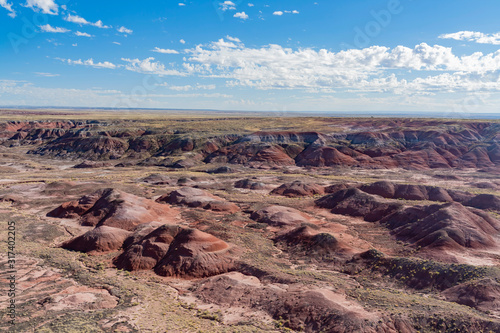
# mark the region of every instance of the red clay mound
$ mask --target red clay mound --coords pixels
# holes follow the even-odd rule
[[[100,226],[82,235],[65,242],[60,247],[70,250],[82,252],[104,252],[117,250],[121,248],[125,240],[131,233],[128,231],[122,229],[106,226]]]
[[[295,226],[299,225],[303,223],[309,223],[310,219],[307,215],[295,209],[288,207],[280,206],[274,205],[276,206],[271,206],[255,211],[251,215],[251,219],[261,223],[265,223],[274,226]]]
[[[130,237],[124,244],[125,251],[119,256],[114,259],[113,262],[117,268],[131,271],[151,269],[155,267],[159,260],[163,258],[167,253],[170,245],[174,239],[182,229],[182,227],[175,225],[164,225],[152,230],[150,227],[141,228],[138,233],[133,235],[132,239],[140,238],[129,245]],[[138,234],[143,234],[148,231],[150,232],[139,238]]]
[[[275,189],[270,193],[276,195],[281,195],[289,197],[293,197],[312,196],[320,194],[324,194],[325,192],[323,187],[317,184],[306,183],[302,181],[298,180],[291,183],[286,183]]]
[[[418,246],[425,247],[435,247],[457,249],[464,247],[469,248],[488,248],[496,245],[494,238],[500,229],[500,221],[494,218],[488,214],[476,209],[465,207],[458,203],[447,203],[442,205],[418,206],[408,208],[394,213],[381,220],[380,222],[386,224],[398,238],[412,243]]]
[[[360,189],[365,192],[371,194],[379,195],[385,198],[390,198],[412,200],[425,200],[447,202],[454,201],[452,197],[449,195],[447,190],[439,187],[420,185],[398,184],[386,181],[381,181],[370,184],[361,186]]]
[[[155,267],[155,271],[158,275],[178,277],[191,277],[198,278],[211,276],[224,273],[233,269],[234,265],[234,259],[229,252],[229,245],[223,241],[214,236],[195,229],[189,229],[187,228],[180,231],[173,240],[166,254]]]
[[[401,204],[387,201],[380,197],[366,193],[356,188],[350,188],[327,195],[315,201],[317,206],[323,208],[331,209],[332,213],[359,217],[363,217],[366,221],[373,222],[377,221],[397,210],[401,208]]]
[[[79,200],[65,203],[47,214],[47,216],[63,218],[72,218],[80,216],[80,221],[82,225],[91,226],[99,226],[103,225],[115,227],[130,231],[135,229],[138,225],[155,221],[159,221],[168,222],[170,215],[170,210],[168,206],[156,203],[153,201],[120,191],[107,188],[83,197]]]
[[[349,183],[340,183],[338,184],[333,184],[328,186],[323,189],[325,189],[325,193],[331,194],[332,193],[338,192],[338,191],[350,188],[353,188],[358,186],[357,184]]]
[[[232,203],[226,201],[222,198],[213,195],[203,190],[189,187],[184,187],[162,196],[155,201],[162,203],[163,202],[176,205],[182,205],[190,207],[197,207],[209,210],[233,213],[239,211],[239,207]]]
[[[248,179],[249,178],[245,179],[239,180],[235,182],[234,187],[238,188],[242,188],[256,190],[261,190],[266,188],[266,186],[264,183],[255,181],[256,180]]]
[[[315,230],[309,226],[301,226],[279,236],[274,239],[275,242],[287,248],[287,251],[295,255],[306,255],[310,258],[316,257],[333,259],[337,256],[347,252],[345,246],[339,243],[339,241],[332,235],[328,233],[322,233]]]
[[[442,293],[447,301],[454,302],[474,308],[484,312],[500,312],[500,284],[490,278],[469,282],[455,286],[446,290]]]
[[[500,211],[500,198],[494,195],[488,194],[481,194],[474,197],[470,200],[465,203],[465,205],[481,209],[490,210]]]
[[[167,176],[159,174],[152,174],[142,179],[141,178],[141,182],[154,185],[171,185],[176,183],[176,181]]]

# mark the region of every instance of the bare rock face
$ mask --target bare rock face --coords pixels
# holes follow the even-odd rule
[[[291,183],[286,183],[275,189],[271,193],[271,194],[287,196],[288,197],[293,197],[312,196],[326,193],[323,187],[317,184],[306,183],[302,181],[298,180]]]
[[[167,203],[177,205],[182,205],[190,207],[197,207],[209,210],[233,213],[239,211],[239,207],[232,203],[226,201],[222,198],[213,195],[203,190],[189,187],[185,187],[174,191],[155,200],[160,203]]]
[[[474,308],[484,312],[490,312],[498,314],[500,311],[500,285],[493,279],[488,278],[483,280],[469,282],[458,285],[448,289],[442,293],[447,301],[454,302]]]
[[[178,233],[170,244],[168,251],[163,258],[159,261],[154,270],[158,275],[178,277],[193,277],[198,278],[211,276],[228,272],[234,268],[234,259],[229,252],[230,248],[228,244],[214,236],[195,229],[185,228]]]
[[[272,226],[297,226],[303,223],[307,223],[311,220],[307,215],[293,208],[282,206],[274,205],[255,211],[251,215],[251,219],[261,223],[266,223]]]
[[[387,201],[380,197],[366,193],[356,188],[350,188],[327,195],[315,201],[317,206],[323,208],[331,209],[332,213],[352,216],[361,217],[370,222],[374,222],[379,220],[397,210],[401,208],[402,204]]]
[[[458,249],[465,247],[466,248],[482,249],[492,247],[497,245],[493,237],[499,233],[500,227],[500,221],[494,218],[490,215],[477,209],[465,207],[458,203],[448,203],[441,205],[420,206],[410,207],[394,213],[384,218],[380,222],[387,225],[398,238],[415,244],[422,247]]]
[[[97,191],[90,195],[86,195],[77,201],[73,201],[65,203],[48,213],[46,216],[64,218],[72,218],[79,217],[81,224],[88,226],[99,226],[104,225],[119,228],[130,231],[135,229],[138,225],[154,221],[161,221],[168,222],[171,214],[169,206],[158,204],[153,201],[124,192],[110,188]]]
[[[145,226],[136,231],[133,235],[126,240],[124,244],[125,251],[119,256],[115,258],[113,262],[117,268],[131,271],[142,270],[146,270],[154,268],[160,259],[161,259],[167,254],[170,244],[183,228],[176,225],[164,225],[157,228],[153,226]]]
[[[122,229],[106,226],[100,226],[82,235],[65,242],[60,247],[70,250],[82,252],[104,252],[117,250],[121,248],[125,240],[131,233],[128,231]]]

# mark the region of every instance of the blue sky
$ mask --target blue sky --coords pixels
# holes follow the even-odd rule
[[[231,110],[302,111],[435,111],[467,115],[477,112],[498,113],[500,98],[500,26],[498,19],[500,4],[497,0],[466,1],[460,0],[361,0],[187,1],[138,1],[0,0],[0,105],[148,108],[214,109]]]

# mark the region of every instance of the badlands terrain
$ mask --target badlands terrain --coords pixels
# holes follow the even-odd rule
[[[0,111],[0,234],[4,245],[0,257],[0,280],[8,286],[7,246],[8,222],[16,222],[16,325],[9,325],[7,292],[2,291],[0,331],[11,332],[367,332],[500,332],[500,121],[375,118],[265,117],[231,113],[125,113],[78,111],[6,111]]]

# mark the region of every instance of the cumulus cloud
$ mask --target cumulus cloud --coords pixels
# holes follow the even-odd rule
[[[274,14],[273,15],[279,16],[283,15],[283,11],[276,11],[272,13]]]
[[[277,11],[273,12],[273,15],[280,16],[282,16],[284,13],[289,14],[299,14],[299,11],[295,10],[286,10],[284,11]]]
[[[249,16],[244,12],[238,12],[232,16],[235,16],[233,17],[239,18],[245,20],[249,18]]]
[[[80,65],[98,68],[116,69],[117,68],[121,66],[119,66],[107,61],[101,62],[94,62],[92,58],[83,61],[80,59],[76,60],[66,59],[58,59],[69,64],[74,65]]]
[[[252,3],[248,3],[249,8],[250,7],[254,7],[254,4]]]
[[[443,34],[438,37],[441,39],[452,39],[456,40],[463,41],[475,42],[481,44],[485,44],[500,45],[500,33],[486,34],[481,32],[467,31],[460,31],[455,33]]]
[[[94,37],[94,36],[84,32],[76,31],[75,34],[76,36],[83,37]]]
[[[164,64],[156,61],[154,57],[150,57],[143,60],[135,59],[122,58],[122,61],[129,63],[124,67],[128,70],[141,73],[149,74],[162,75],[166,75],[185,76],[186,74],[174,69],[167,69]]]
[[[229,86],[247,86],[262,89],[346,89],[366,91],[401,91],[401,89],[422,91],[437,89],[443,90],[494,89],[498,87],[498,76],[491,73],[500,73],[500,50],[491,54],[474,53],[470,55],[458,56],[453,53],[451,48],[436,45],[432,46],[423,43],[411,48],[400,46],[393,48],[379,46],[336,52],[326,50],[300,49],[295,50],[277,45],[270,45],[259,48],[247,48],[241,43],[237,44],[222,39],[204,46],[200,45],[186,52],[192,55],[187,60],[200,66],[184,65],[192,71],[212,77],[225,78]],[[437,72],[438,74],[409,81],[405,79],[409,70],[421,72]]]
[[[53,1],[55,0],[27,0],[26,5],[26,7],[28,7],[36,11],[42,10],[42,13],[56,15],[58,14],[58,5]]]
[[[87,21],[86,19],[77,15],[73,15],[69,14],[63,19],[66,21],[82,25],[89,25],[94,26],[100,28],[110,28],[110,26],[105,26],[101,20],[96,21],[95,23]]]
[[[65,33],[71,31],[67,29],[60,27],[52,27],[51,25],[47,24],[45,25],[39,26],[40,28],[43,32],[56,33]]]
[[[184,3],[178,3],[178,6],[186,6],[186,4]]]
[[[6,14],[12,18],[14,18],[16,17],[16,13],[12,8],[12,3],[8,3],[7,0],[0,0],[0,6],[6,9],[10,13]]]
[[[219,4],[222,11],[232,10],[236,10],[236,4],[231,1],[225,1]]]
[[[134,31],[123,26],[122,26],[116,30],[118,31],[118,32],[126,34],[132,34],[133,32]]]
[[[185,44],[186,43],[184,39],[180,39],[179,41],[181,44]]]
[[[150,51],[164,54],[178,54],[179,52],[175,50],[169,49],[163,49],[156,47],[152,50]]]

